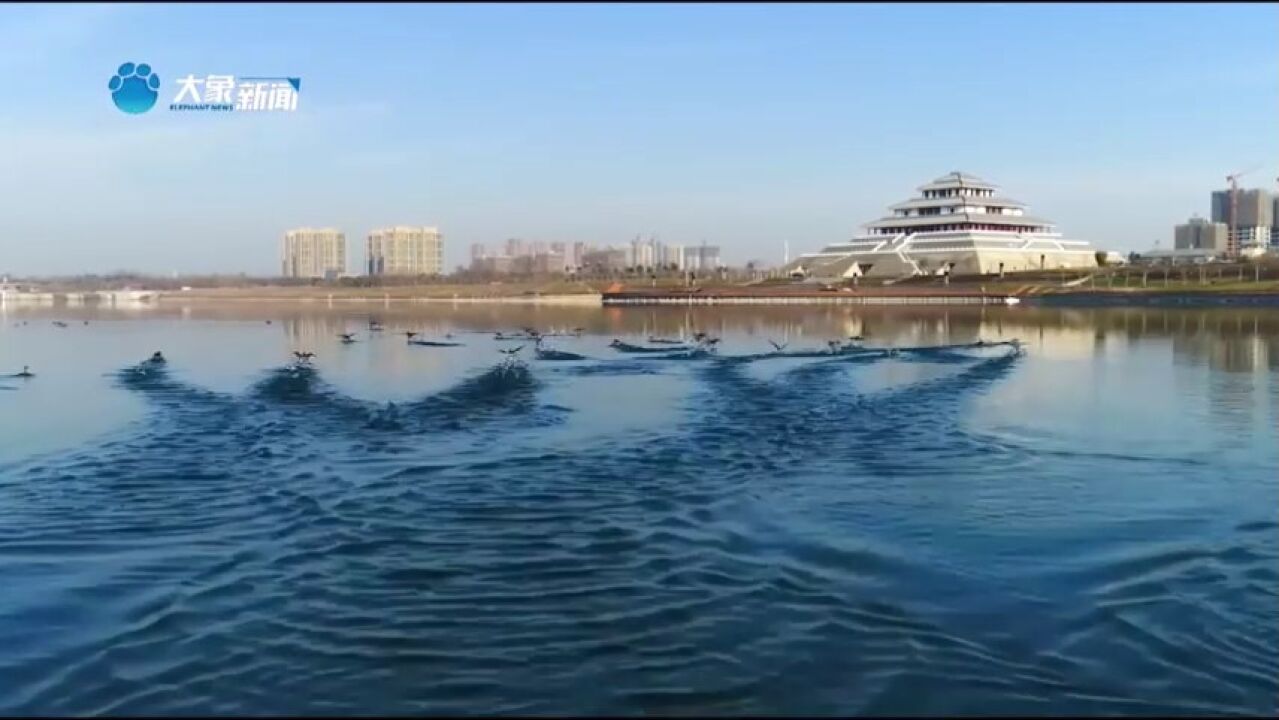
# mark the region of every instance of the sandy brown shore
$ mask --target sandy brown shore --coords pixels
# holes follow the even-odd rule
[[[264,286],[209,288],[158,292],[159,302],[180,301],[279,302],[365,303],[410,302],[491,302],[529,304],[551,304],[600,305],[600,289],[585,283],[523,284],[504,283],[494,284],[419,285],[371,288],[324,286]]]

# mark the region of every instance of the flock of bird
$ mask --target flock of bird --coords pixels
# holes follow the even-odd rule
[[[1,378],[30,379],[35,377],[35,374],[31,372],[28,365],[24,365],[21,371],[0,377]],[[51,323],[58,328],[67,328],[69,324],[63,321],[55,320]],[[14,327],[29,325],[28,321],[15,322]],[[83,325],[87,326],[90,322],[84,319]],[[1,389],[13,389],[11,388],[0,388]]]
[[[697,332],[685,339],[648,336],[649,347],[628,344],[619,339],[613,339],[609,346],[621,352],[644,352],[657,354],[684,351],[689,351],[702,354],[716,352],[722,339],[703,332]],[[575,328],[567,332],[543,332],[531,327],[525,327],[516,332],[493,332],[493,338],[498,341],[511,341],[518,340],[531,341],[539,357],[546,359],[585,359],[575,354],[546,349],[543,345],[548,337],[580,337],[584,328]],[[861,335],[854,335],[845,340],[828,340],[826,344],[828,352],[836,355],[858,349],[865,338]],[[410,344],[445,347],[460,346],[461,343],[415,340],[421,333],[414,331],[401,332]],[[527,342],[518,346],[498,349],[508,362],[516,361],[520,352],[528,346]],[[297,363],[307,364],[316,356],[313,352],[292,351]],[[789,343],[768,339],[775,354],[780,354],[785,351]],[[338,333],[343,345],[356,342],[354,333]],[[381,332],[386,330],[379,322],[370,320],[369,332]],[[451,332],[442,336],[450,340],[455,337]]]
[[[667,346],[663,348],[643,348],[629,345],[616,338],[609,345],[619,350],[660,351],[680,349],[691,349],[707,352],[715,351],[721,339],[702,332],[697,332],[690,337],[694,346],[690,348],[687,340],[649,336],[648,341],[651,345]],[[532,327],[523,327],[514,333],[495,332],[492,337],[499,341],[524,340],[533,342],[538,352],[550,355],[572,356],[572,354],[543,350],[543,344],[548,337],[580,337],[585,330],[579,326],[566,332],[542,332]],[[420,333],[413,331],[403,331],[404,336],[410,344],[437,346],[459,346],[461,343],[429,341],[414,341]],[[513,348],[498,348],[499,352],[506,356],[507,361],[514,362],[527,344],[522,344]],[[293,355],[297,364],[308,365],[315,357],[315,352],[294,350]],[[385,325],[374,319],[369,319],[367,328],[369,333],[385,332]],[[337,336],[344,345],[357,342],[354,332],[341,332]],[[28,379],[36,377],[25,364],[22,371],[5,377]],[[168,362],[158,350],[146,362],[151,365],[159,365]],[[828,341],[831,352],[837,352],[848,346],[839,341]],[[787,343],[779,343],[770,339],[770,343],[778,354],[787,347]],[[68,326],[66,322],[55,320],[52,325],[64,328]],[[444,338],[451,341],[454,337],[453,333],[445,333]],[[854,336],[850,341],[861,341],[861,336]],[[268,325],[272,320],[265,320]]]
[[[60,328],[65,328],[69,327],[68,323],[63,321],[55,320],[51,324]],[[14,322],[14,327],[24,326],[29,325],[29,321]],[[85,320],[81,323],[86,326],[90,324],[88,320]]]
[[[155,351],[143,364],[153,366],[166,364],[167,360],[160,351]],[[21,371],[17,373],[13,373],[2,377],[12,378],[29,379],[36,377],[35,373],[31,372],[29,365],[24,365]]]
[[[615,338],[609,346],[621,352],[640,353],[664,353],[687,351],[704,354],[716,352],[722,339],[698,331],[686,339],[648,336],[649,347],[632,345]],[[587,359],[579,355],[544,348],[543,344],[548,337],[580,337],[585,330],[579,327],[565,332],[543,332],[531,327],[524,327],[513,333],[493,332],[493,338],[498,341],[524,340],[532,342],[539,358],[552,360]],[[861,335],[854,335],[845,340],[829,340],[826,344],[830,354],[839,354],[858,349],[865,338]],[[442,347],[460,346],[462,343],[422,340],[416,340],[420,333],[413,331],[402,331],[409,344]],[[505,356],[504,366],[518,362],[519,353],[527,347],[527,342],[514,347],[499,347],[498,351]],[[309,365],[316,356],[312,351],[292,350],[296,366]],[[145,363],[152,366],[165,364],[168,360],[157,350]],[[25,364],[22,371],[1,377],[28,379],[36,377]],[[337,336],[344,345],[357,342],[354,332],[341,332]],[[371,333],[385,332],[385,327],[378,321],[370,318],[367,329]],[[777,354],[783,353],[790,344],[769,339],[769,343]],[[449,342],[455,337],[451,332],[442,336]],[[53,321],[54,326],[67,327],[65,322]],[[984,346],[988,343],[978,342],[976,346]],[[889,354],[896,354],[895,350],[889,349]]]

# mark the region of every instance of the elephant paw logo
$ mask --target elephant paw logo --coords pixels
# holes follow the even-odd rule
[[[133,114],[140,114],[152,108],[156,101],[161,81],[148,64],[136,64],[127,61],[119,67],[117,72],[110,80],[108,85],[115,105],[122,111]]]

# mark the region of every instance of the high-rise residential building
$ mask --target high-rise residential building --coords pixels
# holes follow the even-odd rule
[[[684,262],[685,246],[672,244],[664,246],[663,256],[660,261],[663,267],[670,268],[673,266],[675,270],[684,270]]]
[[[531,272],[538,274],[547,274],[562,273],[567,270],[566,266],[565,255],[562,253],[549,252],[547,253],[542,253],[531,256]]]
[[[442,237],[436,227],[417,227],[398,226],[371,231],[366,241],[366,255],[367,271],[369,275],[437,275],[443,273]]]
[[[583,266],[585,253],[590,249],[586,243],[580,242],[574,242],[566,251],[566,266],[576,270]]]
[[[506,241],[505,246],[505,254],[509,257],[519,257],[527,254],[526,244],[523,240],[516,238],[511,238]]]
[[[1237,223],[1241,227],[1264,225],[1272,226],[1276,198],[1265,189],[1240,189],[1237,193],[1238,216]],[[1221,190],[1212,192],[1212,221],[1230,224],[1231,190]]]
[[[595,271],[619,271],[627,267],[630,257],[630,253],[627,249],[611,248],[584,250],[582,261],[582,267]]]
[[[1272,250],[1279,249],[1279,194],[1274,199],[1272,211],[1272,224],[1270,236],[1270,245]]]
[[[709,271],[723,267],[719,246],[703,245],[689,245],[684,248],[683,254],[684,258],[683,269],[691,271]]]
[[[1220,254],[1224,254],[1227,250],[1229,227],[1223,222],[1212,222],[1199,217],[1193,217],[1187,223],[1176,226],[1174,232],[1174,250],[1205,250]]]
[[[632,244],[628,256],[628,265],[640,268],[654,267],[657,263],[656,258],[656,249],[654,245],[649,242],[637,241]]]
[[[346,274],[346,243],[344,233],[332,228],[298,228],[286,232],[281,243],[281,274],[286,277],[303,278],[323,278],[332,279]]]
[[[503,255],[489,255],[474,260],[471,266],[472,271],[495,274],[505,274],[511,272],[513,260],[509,256]]]
[[[1241,190],[1237,190],[1236,209],[1237,215],[1233,223],[1236,236],[1229,239],[1230,254],[1238,250],[1269,244],[1273,228],[1276,224],[1276,198],[1264,189]],[[1213,222],[1224,223],[1228,228],[1232,226],[1231,209],[1232,205],[1230,189],[1212,192],[1211,201]]]
[[[513,238],[508,240],[494,253],[479,245],[472,246],[471,267],[477,271],[494,273],[507,272],[518,274],[558,274],[577,270],[582,264],[581,258],[586,249],[585,243],[568,244],[560,241],[527,241]]]

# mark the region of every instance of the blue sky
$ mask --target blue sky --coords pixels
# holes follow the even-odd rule
[[[720,244],[730,262],[781,261],[783,240],[797,253],[849,235],[924,182],[955,169],[991,179],[1072,237],[1124,251],[1170,244],[1173,224],[1209,209],[1208,197],[1229,172],[1260,165],[1242,184],[1274,188],[1279,169],[1279,5],[472,5],[350,5],[0,6],[0,59],[10,101],[0,104],[1,271],[25,274],[116,270],[271,273],[278,265],[278,238],[289,227],[333,225],[347,231],[350,260],[358,267],[367,230],[387,224],[437,224],[445,235],[448,267],[464,262],[471,242],[499,243],[508,237],[621,244],[640,232],[670,242]],[[303,91],[295,114],[209,114],[168,112],[179,75],[300,75]],[[164,82],[158,108],[136,117],[116,110],[106,83],[124,61],[149,62]]]

